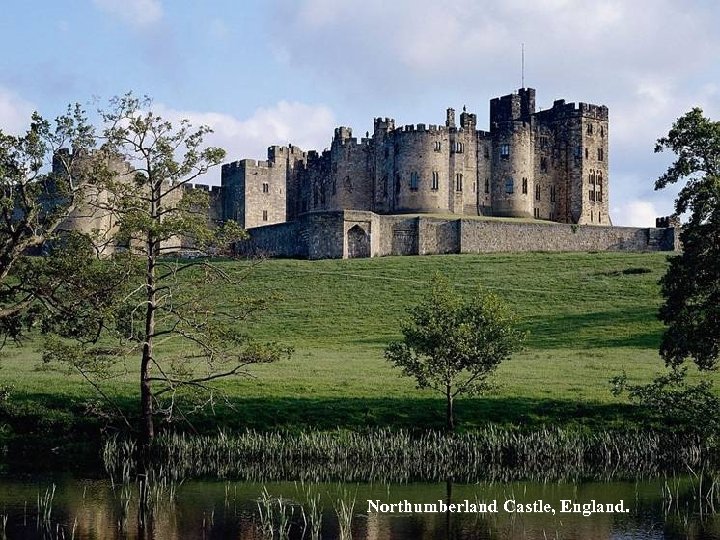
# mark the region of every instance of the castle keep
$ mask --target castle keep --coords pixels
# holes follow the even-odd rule
[[[608,107],[581,103],[577,105],[559,100],[548,110],[536,111],[535,89],[528,88],[490,101],[490,131],[477,130],[476,115],[463,110],[457,123],[454,109],[447,109],[445,125],[421,124],[396,127],[393,119],[376,117],[372,134],[358,140],[347,127],[336,127],[330,150],[305,152],[293,146],[269,148],[267,161],[242,160],[222,166],[222,214],[225,219],[235,219],[244,227],[251,228],[293,221],[308,212],[354,210],[386,215],[416,213],[531,218],[571,224],[609,225],[608,196]]]

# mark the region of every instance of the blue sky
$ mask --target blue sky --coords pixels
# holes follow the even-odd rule
[[[129,91],[152,96],[159,111],[170,118],[188,118],[215,128],[211,142],[227,148],[230,159],[263,158],[267,145],[292,143],[307,149],[328,147],[335,125],[350,125],[358,136],[371,129],[373,116],[393,116],[398,123],[442,123],[448,106],[477,112],[479,128],[487,128],[489,99],[520,87],[520,47],[526,43],[525,85],[536,88],[539,107],[549,107],[556,98],[608,105],[610,112],[611,214],[616,225],[651,225],[655,217],[672,211],[673,192],[653,192],[653,180],[665,169],[671,156],[653,154],[654,141],[668,130],[673,120],[696,105],[714,119],[720,119],[720,2],[665,0],[455,0],[449,3],[437,0],[249,0],[105,0],[25,1],[5,0],[0,18],[0,42],[4,52],[0,72],[0,130],[22,131],[33,109],[51,118],[72,102],[89,103]]]

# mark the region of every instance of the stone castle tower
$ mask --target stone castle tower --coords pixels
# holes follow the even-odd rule
[[[608,194],[608,107],[557,100],[549,110],[536,111],[534,89],[524,88],[515,93],[490,100],[490,131],[477,130],[476,115],[463,111],[458,125],[454,109],[447,109],[445,125],[420,124],[396,127],[393,119],[376,117],[372,135],[357,140],[349,127],[336,127],[330,150],[305,152],[293,146],[269,148],[267,161],[242,160],[222,166],[221,215],[224,220],[233,219],[246,229],[291,221],[308,212],[343,210],[364,210],[382,214],[420,213],[532,218],[563,223],[609,225]]]

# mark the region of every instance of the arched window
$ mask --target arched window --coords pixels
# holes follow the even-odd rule
[[[523,177],[522,180],[522,192],[523,194],[527,194],[528,192],[528,181],[526,177]]]
[[[462,191],[463,187],[463,176],[461,173],[457,173],[459,174],[456,174],[456,191]]]

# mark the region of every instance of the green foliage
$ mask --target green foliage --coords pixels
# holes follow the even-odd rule
[[[655,184],[657,190],[680,181],[685,182],[675,202],[675,210],[678,215],[687,215],[688,219],[681,230],[682,253],[670,258],[670,267],[660,283],[665,301],[660,311],[660,318],[667,326],[660,350],[662,356],[668,366],[679,366],[689,357],[702,369],[714,369],[720,359],[720,255],[720,123],[704,117],[701,109],[695,108],[676,121],[667,136],[657,141],[656,152],[667,149],[675,153],[677,158]]]
[[[208,219],[208,194],[187,188],[194,180],[222,162],[226,154],[222,149],[204,146],[204,138],[211,130],[205,126],[194,129],[185,119],[175,125],[152,112],[152,101],[128,94],[112,99],[107,110],[99,112],[103,121],[101,154],[107,157],[108,171],[93,184],[103,195],[91,203],[110,217],[115,226],[110,244],[118,248],[112,257],[95,262],[60,259],[58,268],[38,261],[37,282],[66,265],[75,279],[62,286],[68,289],[77,315],[68,322],[58,317],[48,322],[46,329],[56,334],[45,342],[44,360],[48,363],[63,363],[86,379],[109,403],[114,403],[98,382],[123,375],[126,357],[137,356],[140,369],[140,410],[138,428],[146,449],[154,437],[154,418],[159,415],[170,422],[178,415],[179,405],[214,405],[217,389],[213,383],[223,378],[248,375],[247,366],[272,362],[289,354],[288,348],[252,339],[241,323],[268,304],[267,300],[244,301],[237,273],[225,271],[208,259],[182,260],[175,255],[180,246],[190,244],[196,252],[207,256],[231,252],[232,244],[245,237],[245,232],[234,223],[216,227]],[[220,312],[209,299],[208,290],[223,287],[233,305]],[[87,296],[82,288],[88,288],[94,297]]]
[[[670,368],[666,374],[658,376],[650,384],[628,384],[626,374],[610,379],[613,386],[613,394],[618,395],[626,391],[631,400],[645,407],[648,420],[655,420],[664,428],[673,431],[682,430],[686,432],[695,432],[706,437],[710,435],[720,433],[720,419],[717,413],[720,408],[720,399],[713,390],[712,381],[703,380],[695,384],[689,382],[686,367]]]
[[[101,171],[101,160],[96,159],[92,153],[95,146],[95,133],[84,111],[79,105],[69,106],[67,112],[51,122],[34,113],[28,130],[24,135],[14,136],[0,132],[0,333],[3,339],[19,339],[25,329],[35,323],[48,304],[58,300],[60,282],[47,279],[43,288],[39,290],[24,272],[28,269],[27,254],[58,238],[62,223],[83,199],[85,191]],[[74,152],[68,152],[67,147],[72,147]]]
[[[405,375],[415,379],[419,388],[429,388],[446,396],[448,429],[454,426],[452,400],[460,394],[474,395],[485,389],[487,378],[501,362],[520,349],[525,335],[515,328],[516,320],[499,298],[493,295],[476,296],[467,302],[453,290],[447,280],[438,274],[433,278],[430,295],[417,306],[409,310],[410,317],[402,325],[403,341],[390,342],[384,356]]]

